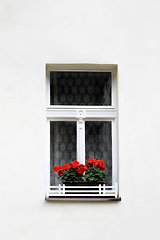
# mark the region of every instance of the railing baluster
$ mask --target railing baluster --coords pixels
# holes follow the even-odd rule
[[[105,184],[103,184],[103,194],[105,194]]]
[[[115,183],[115,198],[119,197],[118,196],[118,183]]]
[[[58,193],[61,194],[61,185],[59,183]]]
[[[65,184],[63,184],[63,195],[65,195]]]

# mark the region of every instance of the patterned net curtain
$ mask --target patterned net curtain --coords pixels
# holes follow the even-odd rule
[[[112,185],[112,135],[111,122],[109,121],[86,121],[85,124],[85,141],[86,159],[93,158],[97,159],[101,159],[105,160],[105,163],[107,167],[107,174],[108,172],[107,178],[105,183],[108,186]]]
[[[56,165],[62,165],[67,162],[71,162],[69,161],[74,160],[77,158],[76,150],[77,152],[77,137],[76,126],[76,122],[68,121],[51,121],[50,124],[50,182],[51,186],[56,185],[60,183],[60,179],[57,179],[57,175],[58,174],[53,171],[53,166]]]
[[[111,105],[111,73],[109,72],[50,72],[50,104],[53,105],[66,105],[99,106],[107,106]]]

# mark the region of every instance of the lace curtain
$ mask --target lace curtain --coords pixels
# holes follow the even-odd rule
[[[107,174],[106,184],[107,186],[112,185],[112,131],[111,126],[112,126],[110,121],[86,121],[85,124],[85,145],[86,155],[86,159],[93,158],[97,159],[101,159],[105,160],[106,168],[107,166],[107,170],[108,176]]]
[[[50,104],[53,105],[80,105],[85,106],[83,105],[92,106],[107,106],[111,105],[111,72],[50,72]]]
[[[53,166],[58,165],[62,165],[67,162],[71,162],[69,161],[74,160],[77,158],[77,153],[76,155],[77,149],[77,139],[76,126],[76,122],[68,121],[51,121],[50,124],[50,184],[52,185],[56,185],[60,183],[60,181],[57,177],[57,173],[53,171]]]

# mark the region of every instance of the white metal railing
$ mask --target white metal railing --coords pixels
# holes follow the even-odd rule
[[[56,186],[50,186],[48,194],[48,197],[53,197],[57,196],[66,197],[72,196],[72,197],[76,196],[94,197],[94,196],[103,197],[112,197],[117,198],[118,196],[118,185],[116,182],[115,186],[107,186],[104,184],[100,184],[97,186],[66,186],[65,184]]]

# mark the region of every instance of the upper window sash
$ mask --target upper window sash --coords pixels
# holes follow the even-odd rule
[[[71,109],[75,108],[77,109],[81,108],[86,109],[90,108],[95,109],[116,109],[116,81],[117,65],[111,65],[91,64],[85,65],[75,64],[47,64],[46,67],[46,79],[47,77],[46,86],[46,108],[49,109]],[[50,72],[75,72],[89,72],[87,73],[95,72],[110,72],[111,74],[111,105],[104,105],[106,106],[98,105],[94,106],[78,105],[51,105],[50,102]]]

